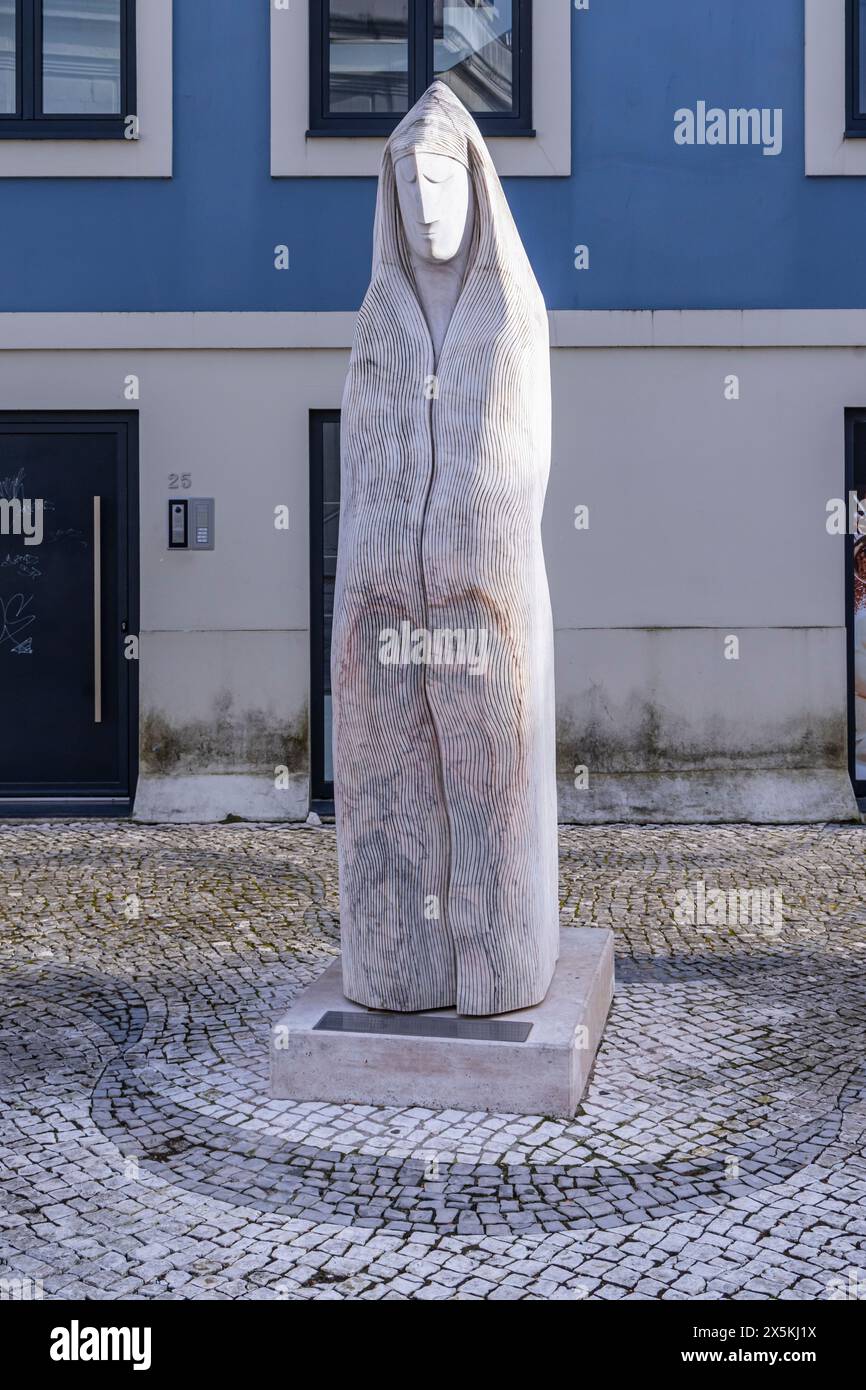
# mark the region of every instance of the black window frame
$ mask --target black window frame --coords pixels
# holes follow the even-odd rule
[[[351,137],[389,136],[403,118],[401,114],[373,115],[362,113],[331,114],[329,110],[329,31],[325,12],[330,0],[310,0],[310,104],[308,137]],[[513,73],[516,92],[515,110],[511,115],[472,113],[484,136],[506,136],[535,137],[532,121],[532,54],[533,0],[513,0],[517,40]],[[409,110],[433,81],[433,33],[431,0],[409,0]]]
[[[16,76],[17,110],[15,114],[0,114],[0,139],[127,139],[127,121],[136,114],[136,0],[120,0],[121,31],[121,112],[117,114],[46,114],[42,112],[42,0],[16,0]]]
[[[334,781],[325,781],[325,722],[324,715],[325,679],[324,551],[323,516],[324,494],[324,424],[341,424],[341,409],[314,409],[309,412],[309,442],[310,476],[309,484],[310,572],[310,808],[320,814],[334,815]]]
[[[861,21],[859,0],[846,0],[846,136],[866,138],[866,111],[860,112],[858,104],[859,100],[861,55],[860,39],[861,35]]]

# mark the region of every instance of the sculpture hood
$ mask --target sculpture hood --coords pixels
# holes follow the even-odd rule
[[[475,198],[476,224],[464,285],[468,285],[471,275],[483,275],[492,281],[507,279],[536,301],[535,308],[544,313],[544,304],[494,165],[478,127],[467,108],[443,81],[435,81],[393,132],[383,152],[380,168],[374,235],[372,280],[390,273],[404,278],[414,294],[414,280],[400,213],[394,166],[399,158],[416,149],[456,159],[469,169]]]

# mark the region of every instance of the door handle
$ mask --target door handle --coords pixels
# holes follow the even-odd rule
[[[94,665],[94,723],[98,724],[102,723],[102,602],[101,585],[102,581],[101,530],[101,497],[93,496],[93,581]]]

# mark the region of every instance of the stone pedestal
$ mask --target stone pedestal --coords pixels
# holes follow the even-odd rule
[[[614,979],[612,932],[593,928],[564,928],[561,932],[561,954],[546,1000],[532,1008],[490,1018],[460,1018],[453,1009],[410,1014],[378,1013],[349,1002],[343,997],[340,958],[297,998],[271,1032],[271,1095],[281,1099],[511,1113],[572,1117],[584,1093],[612,999]]]

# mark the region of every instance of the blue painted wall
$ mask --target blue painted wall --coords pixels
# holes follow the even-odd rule
[[[573,14],[574,84],[574,172],[571,180],[508,180],[508,195],[550,308],[866,307],[866,179],[807,179],[803,171],[803,0],[591,0],[591,10]],[[173,180],[0,180],[0,310],[336,310],[358,306],[368,275],[375,188],[373,180],[271,180],[269,173],[269,16],[267,4],[243,0],[175,0],[175,175]],[[776,159],[756,148],[678,147],[674,141],[674,111],[701,99],[712,105],[784,108],[784,148]],[[282,241],[291,247],[292,271],[275,271],[272,247]],[[591,270],[575,272],[572,249],[578,241],[591,247]]]

